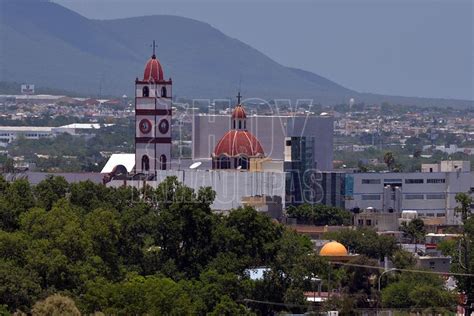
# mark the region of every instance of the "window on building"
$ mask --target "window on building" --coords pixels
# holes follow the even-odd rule
[[[362,195],[362,200],[380,200],[381,198],[380,194],[365,194],[367,195]]]
[[[242,123],[239,119],[239,129],[242,129]]]
[[[149,161],[149,157],[147,155],[143,155],[142,158],[141,164],[142,168],[142,170],[147,171],[149,171],[150,167]]]
[[[166,155],[162,154],[160,157],[160,170],[166,170],[167,168],[167,159]]]
[[[405,179],[405,184],[422,184],[424,183],[424,179]]]
[[[149,90],[148,86],[144,86],[142,89],[142,96],[145,97],[149,97]]]
[[[384,179],[384,182],[387,183],[401,183],[402,181],[402,179]]]
[[[427,179],[427,183],[432,184],[434,184],[445,183],[445,179]]]
[[[422,194],[405,194],[404,197],[406,200],[422,200],[424,199],[424,195]]]
[[[379,179],[362,179],[362,184],[380,184],[381,182],[381,180]]]
[[[371,226],[372,224],[372,223],[371,219],[367,219],[366,222],[366,226]]]
[[[230,169],[230,166],[231,162],[229,157],[225,156],[221,156],[218,160],[218,168],[221,169]]]
[[[445,199],[445,193],[437,193],[433,194],[427,194],[426,197],[428,199]]]
[[[358,219],[358,224],[359,226],[363,226],[364,221],[362,220],[364,219]]]
[[[162,87],[161,90],[161,97],[167,97],[167,91],[166,87]]]

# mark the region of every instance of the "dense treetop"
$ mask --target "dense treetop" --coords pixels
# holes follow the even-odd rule
[[[173,177],[168,178],[155,189],[147,187],[139,191],[130,187],[111,188],[89,182],[68,184],[63,178],[51,176],[34,187],[25,180],[17,180],[9,183],[0,178],[0,312],[8,314],[19,310],[24,312],[53,310],[69,314],[102,312],[108,315],[149,314],[200,315],[268,314],[274,311],[304,312],[313,308],[306,302],[303,292],[315,290],[314,277],[322,280],[323,291],[335,288],[341,294],[321,308],[331,308],[335,306],[372,307],[379,296],[372,281],[379,274],[378,269],[348,268],[333,266],[315,252],[309,239],[275,222],[251,208],[238,208],[223,216],[212,211],[210,206],[216,194],[209,188],[202,188],[196,191],[181,184]],[[409,254],[401,253],[394,241],[380,237],[369,231],[344,231],[331,237],[342,241],[361,254],[356,261],[369,266],[378,266],[378,259],[386,255],[396,258],[400,264],[411,265],[413,261]],[[447,302],[451,296],[436,281],[424,283]],[[250,279],[249,269],[266,268],[262,278],[257,280]],[[388,306],[398,306],[396,302],[384,300]]]

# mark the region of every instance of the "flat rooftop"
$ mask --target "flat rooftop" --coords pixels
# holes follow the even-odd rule
[[[7,132],[7,131],[12,132],[32,132],[30,131],[39,132],[51,132],[54,127],[34,126],[0,126],[0,131]]]

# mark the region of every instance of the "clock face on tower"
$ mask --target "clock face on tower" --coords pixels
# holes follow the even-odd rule
[[[151,130],[152,126],[151,122],[147,119],[142,119],[139,124],[139,128],[142,133],[144,134],[148,134]]]
[[[159,124],[158,128],[159,128],[160,133],[165,134],[167,133],[169,129],[169,125],[168,120],[164,119],[162,119]]]

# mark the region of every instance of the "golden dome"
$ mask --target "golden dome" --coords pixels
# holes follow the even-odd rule
[[[320,253],[321,256],[347,256],[348,252],[344,245],[340,243],[335,241],[332,241],[327,243],[321,248]]]

